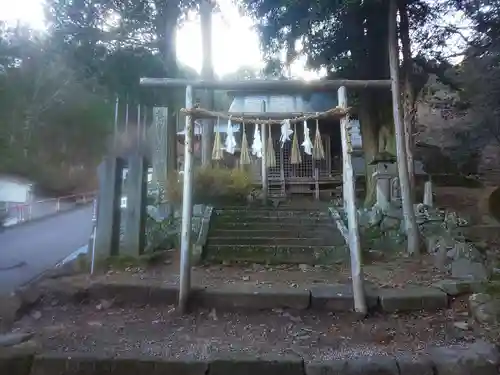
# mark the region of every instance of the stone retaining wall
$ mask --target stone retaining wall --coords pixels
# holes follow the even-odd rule
[[[325,361],[305,361],[299,357],[269,357],[251,358],[236,354],[232,357],[208,360],[190,359],[184,360],[148,357],[138,358],[116,357],[106,357],[93,353],[59,353],[37,354],[28,350],[11,348],[7,350],[0,350],[0,374],[11,375],[164,375],[256,375],[403,375],[498,375],[499,355],[497,348],[493,345],[480,341],[465,347],[461,346],[429,348],[425,354],[417,355],[403,354],[397,357],[387,356],[377,356]]]

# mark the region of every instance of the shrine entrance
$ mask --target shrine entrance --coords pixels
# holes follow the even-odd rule
[[[254,124],[243,123],[237,136],[236,142],[241,144],[243,132],[245,132],[248,143],[251,147],[250,160],[240,159],[242,166],[247,165],[256,186],[263,186],[263,177],[262,160],[254,151],[255,137],[262,138],[259,146],[261,151],[267,155],[266,161],[267,192],[269,196],[280,197],[295,195],[315,196],[319,198],[320,192],[329,199],[333,193],[341,183],[342,159],[342,151],[339,119],[334,117],[315,118],[314,114],[322,113],[336,107],[338,99],[334,92],[306,92],[294,89],[287,91],[254,90],[250,91],[235,91],[228,93],[233,99],[227,114],[242,114],[246,117],[256,115],[263,120],[267,117],[274,120],[268,124],[258,125],[257,132]],[[287,119],[292,120],[289,126],[289,137],[283,141],[283,124]],[[308,113],[304,121],[294,121],[294,118],[303,116]]]
[[[307,126],[309,130],[311,139],[314,143],[314,147],[322,150],[318,156],[313,154],[309,155],[301,145],[304,143],[304,124],[297,124],[293,127],[294,135],[296,132],[298,148],[293,142],[280,143],[280,127],[272,129],[271,134],[276,162],[268,165],[267,172],[269,196],[279,197],[297,195],[331,196],[341,182],[342,178],[340,127],[337,121],[321,120],[323,121],[308,121]],[[321,141],[321,147],[317,146]]]
[[[242,125],[242,140],[240,150],[240,165],[251,165],[250,149],[247,137],[248,127],[254,130],[252,141],[252,152],[260,161],[261,171],[262,201],[263,207],[268,205],[270,180],[267,178],[277,172],[275,168],[279,168],[280,189],[286,190],[292,181],[311,180],[311,170],[315,171],[313,179],[316,187],[315,191],[319,192],[320,163],[325,162],[327,176],[332,174],[332,157],[326,157],[325,149],[332,148],[333,133],[327,133],[329,138],[319,137],[321,130],[320,121],[339,123],[342,154],[342,190],[348,222],[348,234],[344,236],[349,246],[355,310],[362,312],[367,312],[361,267],[361,246],[359,234],[355,192],[355,179],[352,160],[353,147],[352,136],[353,125],[349,118],[350,109],[347,104],[347,85],[354,88],[379,87],[389,87],[393,81],[387,80],[363,81],[322,81],[305,83],[300,81],[253,81],[247,82],[189,81],[170,79],[142,78],[140,84],[154,86],[186,87],[186,106],[181,111],[186,115],[182,213],[179,306],[182,311],[186,311],[191,288],[191,263],[194,166],[194,131],[196,119],[205,118],[222,119]],[[260,112],[234,112],[224,113],[212,111],[193,105],[193,92],[195,88],[235,90],[254,89],[254,91],[270,90],[279,86],[279,91],[296,91],[308,85],[307,91],[327,91],[337,87],[337,106],[320,112],[270,112],[264,105]],[[220,133],[216,133],[214,148],[217,153],[215,160],[220,160],[221,142]],[[313,161],[300,168],[301,161],[300,145]],[[275,144],[273,127],[280,130],[278,158]],[[236,142],[233,134],[227,134],[232,151]],[[299,145],[301,124],[305,142]],[[287,151],[290,155],[290,168],[287,167]],[[309,122],[319,125],[311,131]],[[284,148],[288,142],[290,148]],[[335,129],[334,125],[326,128]]]

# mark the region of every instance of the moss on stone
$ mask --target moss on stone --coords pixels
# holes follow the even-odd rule
[[[121,270],[132,267],[145,267],[153,265],[162,262],[169,251],[165,251],[161,251],[149,252],[136,257],[129,255],[121,255],[113,256],[96,260],[95,265],[96,268],[102,270],[110,269]]]
[[[484,283],[483,286],[483,292],[491,295],[496,298],[500,298],[500,277],[499,279],[497,275],[497,278]]]
[[[141,267],[146,265],[146,263],[143,259],[139,257],[135,257],[127,255],[119,255],[113,256],[107,258],[104,262],[107,267],[118,270],[123,270],[127,268],[134,267]]]

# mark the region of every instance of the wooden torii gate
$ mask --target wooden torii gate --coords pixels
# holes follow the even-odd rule
[[[186,308],[190,290],[190,276],[191,266],[190,262],[191,234],[191,221],[193,205],[192,197],[193,191],[193,156],[194,120],[202,118],[220,118],[221,114],[193,107],[193,89],[246,90],[262,89],[268,91],[276,90],[311,91],[338,89],[338,108],[319,114],[318,118],[329,116],[328,112],[333,113],[340,119],[344,176],[343,189],[348,217],[349,239],[353,287],[356,311],[366,312],[366,307],[361,266],[361,251],[355,195],[355,180],[351,158],[352,149],[350,139],[347,98],[347,88],[390,88],[391,80],[361,81],[346,80],[332,81],[314,81],[310,82],[296,81],[270,81],[266,80],[248,81],[191,81],[175,79],[142,78],[140,83],[145,86],[178,87],[186,87],[186,104],[183,111],[186,115],[186,125],[184,163],[183,201],[182,212],[181,243],[181,258],[179,304],[182,311]],[[239,122],[259,124],[269,124],[270,120],[275,123],[279,123],[283,120],[289,118],[293,121],[303,121],[304,117],[313,118],[307,115],[293,119],[293,113],[271,114],[267,113],[231,113],[231,119],[233,123]],[[266,118],[266,120],[256,120],[259,118]],[[265,157],[263,161],[265,167]]]
[[[416,231],[411,193],[408,189],[408,170],[406,158],[404,131],[401,107],[401,98],[399,76],[399,61],[397,49],[396,19],[397,9],[395,1],[391,0],[389,16],[389,40],[388,44],[391,79],[385,80],[320,80],[307,82],[298,80],[213,81],[160,78],[141,78],[140,82],[142,86],[172,88],[186,88],[186,103],[183,111],[186,115],[184,165],[183,199],[182,210],[179,308],[182,312],[186,310],[191,287],[191,266],[190,259],[193,201],[193,160],[194,120],[202,118],[218,118],[221,114],[193,107],[193,89],[231,90],[238,91],[250,90],[279,91],[323,91],[338,90],[338,107],[319,115],[319,117],[327,116],[327,112],[334,113],[340,118],[343,164],[343,194],[348,220],[348,242],[350,253],[354,301],[355,311],[362,313],[367,312],[361,263],[361,249],[355,195],[355,181],[351,157],[352,149],[350,139],[347,98],[347,89],[365,89],[369,88],[392,89],[393,113],[395,126],[397,154],[405,220],[409,249],[416,252],[415,240],[418,244],[418,235]],[[262,123],[269,124],[269,120],[258,120],[256,119],[273,117],[276,122],[294,116],[290,113],[271,114],[267,113],[231,113],[231,121],[258,124]],[[292,119],[292,121],[304,121],[304,117]],[[262,161],[264,168],[266,162],[264,157]]]

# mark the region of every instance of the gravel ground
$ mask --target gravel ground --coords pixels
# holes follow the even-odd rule
[[[232,353],[245,353],[252,356],[270,354],[299,356],[307,360],[316,359],[323,360],[371,355],[387,355],[405,352],[420,352],[431,346],[469,343],[475,340],[476,328],[472,323],[468,324],[466,308],[462,301],[458,301],[448,310],[432,314],[423,314],[374,316],[361,321],[348,314],[308,313],[299,314],[281,310],[256,314],[226,313],[213,310],[197,312],[189,315],[179,316],[173,306],[162,308],[119,308],[106,301],[84,305],[58,305],[56,301],[49,300],[16,323],[14,330],[35,333],[36,340],[46,351],[81,352],[94,352],[109,355],[143,355],[181,358],[186,357],[211,358]]]
[[[286,265],[268,266],[257,264],[238,264],[236,265],[216,265],[193,267],[192,274],[192,284],[198,286],[215,286],[231,284],[267,286],[286,286],[306,288],[316,284],[350,283],[350,267],[343,265],[326,266]],[[402,258],[375,262],[363,267],[366,280],[380,287],[400,288],[408,284],[421,285],[429,285],[441,279],[445,276],[434,269],[432,256],[423,256],[419,259]],[[124,270],[116,270],[109,272],[107,276],[119,278],[128,277],[146,280],[150,279],[156,281],[160,280],[168,284],[177,284],[179,280],[178,252],[172,252],[172,257],[166,260],[166,264],[158,265],[147,269],[131,268]]]

